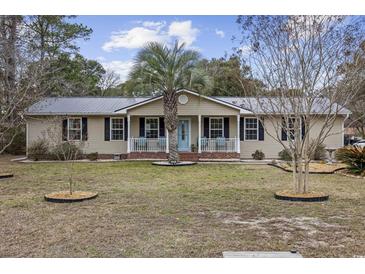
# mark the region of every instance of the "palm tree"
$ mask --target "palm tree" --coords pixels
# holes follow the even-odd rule
[[[169,135],[169,162],[172,164],[178,163],[179,159],[177,144],[177,128],[178,124],[177,109],[177,96],[176,92],[180,89],[185,88],[190,88],[204,85],[204,77],[203,73],[195,71],[196,65],[200,58],[200,54],[196,51],[186,49],[184,44],[179,44],[175,42],[174,46],[170,48],[168,46],[155,42],[151,42],[139,51],[135,59],[135,63],[130,74],[130,79],[136,80],[149,86],[155,90],[150,92],[160,92],[163,96],[163,103],[164,109],[165,125]]]

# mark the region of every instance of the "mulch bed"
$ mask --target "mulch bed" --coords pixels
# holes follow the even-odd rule
[[[195,162],[185,161],[174,163],[176,164],[171,164],[171,163],[164,161],[160,161],[162,162],[152,162],[152,165],[163,166],[173,167],[182,166],[188,166],[198,164]]]
[[[12,173],[0,173],[0,179],[10,178],[14,176]]]
[[[96,198],[99,194],[95,192],[91,192],[77,191],[73,192],[71,196],[68,191],[59,191],[61,192],[56,192],[44,195],[45,200],[49,202],[62,203],[66,203],[79,202]]]
[[[319,192],[310,192],[302,194],[293,193],[289,191],[279,191],[275,193],[274,197],[279,200],[293,201],[310,202],[318,202],[325,201],[329,199],[329,195]]]
[[[340,170],[339,170],[334,173],[338,174],[348,177],[360,179],[365,179],[365,177],[364,176],[356,175],[351,173],[345,168]]]
[[[309,171],[309,174],[333,174],[337,171],[345,169],[345,167],[340,167],[335,169],[334,169],[331,171]],[[288,172],[292,173],[292,169],[287,168],[282,166],[278,164],[270,163],[268,163],[269,166],[273,166],[278,168],[286,172]]]

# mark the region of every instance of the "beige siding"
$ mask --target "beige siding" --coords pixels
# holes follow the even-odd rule
[[[252,154],[257,150],[262,150],[264,153],[266,158],[278,158],[278,154],[283,148],[281,144],[276,141],[265,132],[265,141],[248,141],[250,140],[241,141],[241,147],[240,145],[241,153],[241,158],[248,159],[252,159]],[[343,135],[342,133],[344,117],[339,116],[336,120],[333,127],[331,131],[331,135],[327,137],[324,143],[327,147],[341,147],[343,144]],[[321,119],[322,121],[315,122],[310,132],[310,140],[318,136],[318,133],[324,122],[324,119]],[[274,128],[270,122],[266,121],[265,125],[270,133],[275,136],[275,132]]]
[[[101,154],[127,153],[127,141],[104,141],[104,117],[88,117],[88,139],[85,143],[83,147],[84,154],[85,153],[97,152]],[[30,146],[32,142],[40,138],[47,137],[47,132],[50,129],[59,129],[59,135],[61,139],[61,134],[62,126],[60,121],[58,120],[59,126],[55,125],[55,122],[49,119],[45,118],[29,118],[27,122],[28,134],[28,140],[27,142]],[[49,142],[51,140],[48,138]]]
[[[184,95],[188,96],[188,103],[184,105],[178,104],[178,115],[183,116],[200,115],[221,115],[225,116],[230,115],[235,115],[239,114],[239,110],[214,102],[210,100],[187,93]],[[163,103],[161,99],[160,99],[132,109],[127,112],[131,115],[150,116],[156,115],[159,116],[163,116]]]

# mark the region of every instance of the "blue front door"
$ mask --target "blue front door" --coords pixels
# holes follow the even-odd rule
[[[186,119],[180,119],[178,125],[178,150],[181,151],[190,151],[190,120]]]

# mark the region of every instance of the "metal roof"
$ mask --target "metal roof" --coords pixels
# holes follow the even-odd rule
[[[260,98],[260,104],[259,106],[257,98],[253,97],[225,97],[213,96],[217,99],[240,107],[246,110],[250,111],[254,113],[270,113],[270,107],[274,112],[278,113],[282,110],[285,110],[285,113],[290,113],[290,108],[292,104],[288,98],[288,102],[283,108],[281,103],[273,98]],[[310,107],[313,114],[337,113],[346,115],[351,113],[351,111],[344,107],[338,104],[334,103],[331,104],[327,98],[319,98],[316,100],[314,100],[314,104]],[[305,105],[303,105],[303,110],[307,109]],[[331,106],[332,110],[329,112],[329,108]],[[260,109],[260,105],[264,107]]]
[[[107,115],[116,115],[122,113],[122,110],[141,103],[145,101],[148,102],[152,99],[159,98],[159,96],[155,97],[148,97],[49,97],[29,107],[26,112],[27,115]],[[250,113],[252,110],[257,113],[258,109],[257,99],[252,97],[227,97],[211,96],[212,100],[220,101],[224,104],[228,104],[234,107],[241,108],[241,113]],[[327,99],[319,99],[317,103],[312,107],[313,113],[325,113],[326,111],[323,106],[330,105]],[[341,114],[350,114],[351,112],[347,109],[341,106],[338,106],[338,113]],[[272,106],[267,98],[261,98],[269,102],[265,105]],[[335,103],[333,106],[334,110],[337,106]],[[288,113],[288,108],[284,110]]]
[[[26,112],[26,114],[31,115],[59,115],[66,114],[64,115],[81,114],[98,115],[109,114],[113,114],[116,110],[124,108],[141,102],[149,99],[152,97],[48,97],[41,101],[32,105]]]

